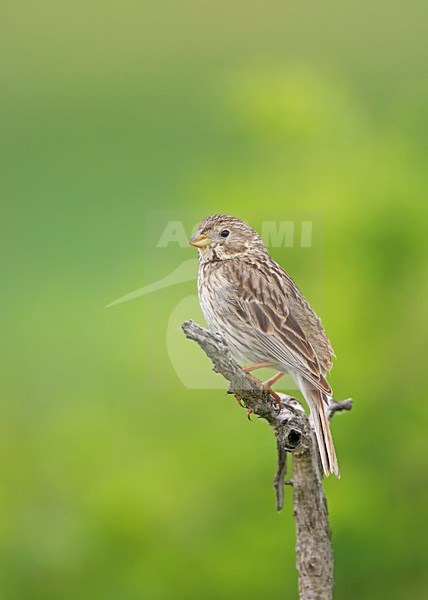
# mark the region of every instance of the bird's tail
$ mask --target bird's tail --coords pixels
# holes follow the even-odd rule
[[[340,473],[329,423],[327,411],[328,405],[324,400],[324,396],[322,392],[307,381],[301,376],[296,376],[296,381],[309,406],[321,459],[324,472],[327,477],[332,472],[340,479]]]

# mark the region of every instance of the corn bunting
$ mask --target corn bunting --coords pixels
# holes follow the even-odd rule
[[[326,475],[333,473],[340,477],[338,465],[329,425],[327,410],[331,389],[325,378],[326,373],[331,369],[334,352],[320,321],[289,275],[272,259],[258,233],[244,222],[232,216],[217,214],[203,220],[189,243],[199,249],[198,291],[201,308],[210,328],[223,334],[234,358],[254,363],[244,368],[248,372],[263,367],[273,367],[278,373],[265,383],[269,387],[287,372],[294,379],[309,406],[324,471]]]

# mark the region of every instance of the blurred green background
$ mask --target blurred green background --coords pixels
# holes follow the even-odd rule
[[[31,599],[217,600],[297,598],[291,497],[280,515],[275,512],[272,482],[276,449],[266,424],[246,421],[245,413],[221,389],[187,390],[172,366],[167,342],[171,315],[180,304],[184,317],[202,319],[194,301],[194,279],[109,309],[102,308],[116,298],[162,278],[195,255],[193,248],[156,248],[163,220],[181,220],[188,234],[198,219],[222,210],[259,225],[264,219],[313,220],[324,240],[310,249],[275,247],[271,252],[292,274],[322,317],[338,357],[330,379],[337,397],[354,396],[353,413],[336,418],[333,427],[343,479],[326,481],[336,562],[336,598],[405,600],[428,597],[424,522],[427,502],[426,369],[427,333],[427,84],[426,3],[419,0],[378,2],[209,0],[96,2],[92,0],[24,2],[4,2],[1,23],[1,92],[2,328],[0,448],[0,600]],[[184,338],[179,351],[198,376],[210,366]]]

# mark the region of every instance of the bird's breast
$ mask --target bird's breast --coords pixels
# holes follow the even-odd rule
[[[198,276],[198,290],[200,306],[206,321],[210,329],[223,335],[232,354],[237,360],[252,360],[257,363],[265,359],[258,355],[254,346],[248,338],[248,329],[238,317],[228,295],[231,285],[224,270],[220,267],[208,265],[201,265]]]

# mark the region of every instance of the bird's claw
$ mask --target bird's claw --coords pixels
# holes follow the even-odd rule
[[[239,405],[240,406],[244,408],[245,408],[245,405],[242,399],[238,394],[233,391],[231,387],[230,386],[226,392],[228,394],[234,395],[235,399]]]
[[[270,395],[278,406],[282,405],[281,404],[281,399],[279,395],[274,391],[270,388],[268,388],[268,391]]]

